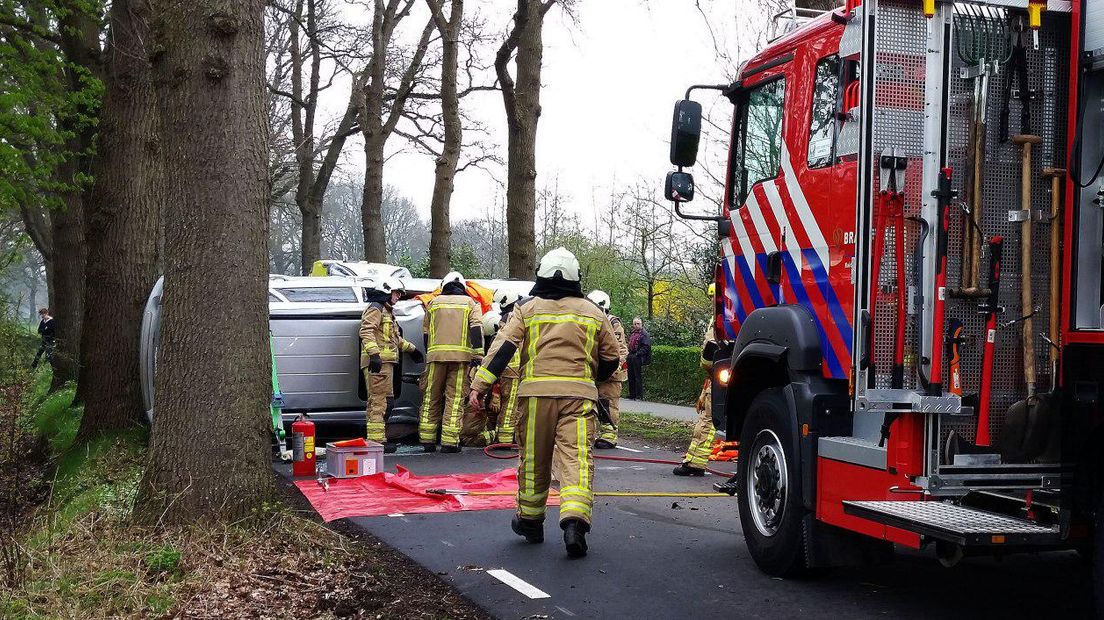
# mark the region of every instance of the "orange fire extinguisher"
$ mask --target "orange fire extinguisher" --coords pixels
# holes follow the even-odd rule
[[[315,453],[315,425],[305,415],[301,415],[292,425],[293,477],[312,477],[316,474]]]

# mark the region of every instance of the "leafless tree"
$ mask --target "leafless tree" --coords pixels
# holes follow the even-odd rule
[[[536,196],[536,150],[537,128],[540,112],[540,79],[543,56],[542,30],[545,16],[558,0],[517,0],[511,29],[496,54],[495,67],[502,93],[508,129],[507,194],[507,225],[509,232],[509,274],[515,278],[525,278],[531,275],[536,265],[535,208]],[[509,65],[514,60],[516,78],[510,74]]]
[[[269,0],[267,44],[270,61],[268,89],[281,103],[270,103],[270,120],[277,145],[293,155],[295,173],[285,185],[294,188],[294,201],[299,211],[301,224],[300,267],[305,274],[320,257],[320,236],[322,201],[347,138],[356,133],[358,91],[362,86],[362,75],[356,75],[346,110],[337,122],[320,128],[318,116],[320,96],[335,84],[336,77],[352,72],[358,56],[355,50],[359,42],[352,28],[341,21],[339,5],[331,0]],[[287,174],[290,167],[282,157],[280,170]],[[286,129],[290,129],[290,143],[280,144],[287,138]],[[273,184],[284,190],[285,183]]]
[[[410,13],[416,0],[375,0],[371,30],[372,56],[360,79],[359,125],[364,139],[365,165],[362,207],[362,226],[364,242],[364,256],[368,261],[381,262],[386,260],[386,238],[382,218],[382,207],[384,190],[383,171],[387,141],[395,131],[407,102],[416,85],[416,81],[423,69],[423,60],[436,27],[432,16],[426,23],[419,38],[412,48],[403,49],[395,43],[396,28]]]

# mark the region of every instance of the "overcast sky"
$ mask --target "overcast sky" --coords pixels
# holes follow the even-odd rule
[[[745,11],[757,4],[752,0],[700,0],[709,23],[691,0],[577,0],[574,21],[554,6],[545,24],[542,107],[538,138],[538,187],[557,180],[560,193],[569,197],[571,208],[585,214],[615,186],[629,184],[640,178],[659,182],[668,169],[667,146],[672,106],[690,84],[725,82],[733,68],[714,52],[719,48],[736,58],[740,47],[754,47],[746,33],[765,21],[757,11]],[[403,150],[387,162],[384,180],[412,199],[427,218],[433,181],[433,161],[394,136],[389,144],[389,151]],[[474,168],[459,175],[452,203],[452,221],[477,217],[504,195],[505,169],[493,170],[494,176]],[[463,108],[486,125],[501,157],[505,160],[506,132],[501,95],[496,92],[475,93],[462,101]],[[515,4],[512,0],[469,0],[467,6],[477,8],[495,34],[504,34]],[[364,162],[360,141],[346,145],[347,172],[360,175]],[[731,105],[706,91],[695,96],[708,110],[714,105],[719,114]],[[346,86],[330,90],[328,105],[332,114],[343,108]],[[402,26],[410,32],[421,29],[423,16],[415,12]],[[485,52],[491,60],[498,41]]]

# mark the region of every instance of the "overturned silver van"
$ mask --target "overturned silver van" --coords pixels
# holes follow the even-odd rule
[[[284,402],[283,421],[287,424],[305,412],[317,423],[365,423],[366,389],[359,366],[359,327],[361,314],[365,308],[364,290],[374,285],[374,279],[360,276],[332,276],[312,277],[269,275],[269,320],[278,379]],[[425,366],[403,354],[395,377],[395,403],[387,422],[387,438],[395,440],[416,432],[422,398],[419,381]],[[152,422],[155,407],[154,378],[159,340],[163,281],[159,278],[148,298],[141,327],[140,365],[142,393],[147,418]],[[425,353],[422,332],[424,308],[416,299],[403,299],[395,305],[394,312],[404,337]],[[532,281],[475,280],[493,290],[508,288],[526,296],[533,285]],[[403,278],[409,297],[434,290],[438,283],[435,279]]]

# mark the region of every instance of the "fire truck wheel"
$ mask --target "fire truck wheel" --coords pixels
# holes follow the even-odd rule
[[[796,431],[792,426],[787,404],[780,388],[770,388],[759,394],[751,403],[741,432],[738,465],[738,505],[741,525],[749,551],[760,569],[771,576],[794,576],[805,571],[805,542],[802,524],[805,510],[801,500],[802,494],[800,472],[791,448]]]

